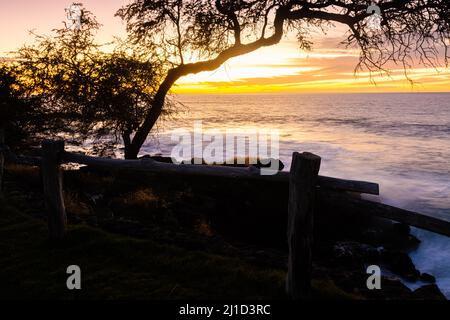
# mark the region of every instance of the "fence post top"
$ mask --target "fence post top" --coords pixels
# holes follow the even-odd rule
[[[293,159],[299,158],[309,160],[320,160],[321,158],[321,157],[315,154],[308,152],[298,153],[300,152],[294,152],[292,156]]]

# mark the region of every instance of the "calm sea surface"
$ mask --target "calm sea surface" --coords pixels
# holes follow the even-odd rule
[[[348,94],[284,95],[180,95],[175,98],[185,105],[175,119],[161,121],[157,134],[149,138],[141,153],[158,153],[169,155],[176,142],[171,141],[171,131],[176,128],[183,128],[192,131],[194,120],[202,120],[205,129],[233,130],[238,132],[244,129],[255,128],[280,131],[280,157],[289,169],[292,151],[309,151],[322,156],[321,174],[330,176],[379,182],[381,190],[381,202],[450,220],[450,94]],[[450,299],[450,239],[420,230],[413,230],[422,241],[421,247],[411,255],[418,269],[436,276],[441,289]],[[412,288],[418,285],[410,284]]]

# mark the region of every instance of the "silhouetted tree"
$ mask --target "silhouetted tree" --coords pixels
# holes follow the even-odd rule
[[[154,95],[160,82],[158,73],[159,67],[151,56],[142,52],[128,43],[117,40],[111,53],[102,52],[102,46],[95,42],[96,33],[100,26],[90,12],[83,10],[81,28],[72,30],[66,28],[56,29],[52,36],[35,35],[36,39],[34,45],[22,47],[18,52],[17,70],[26,81],[30,95],[38,96],[44,108],[54,115],[55,125],[52,129],[53,133],[71,135],[75,141],[93,138],[102,145],[108,147],[122,138],[125,148],[125,156],[129,157],[129,150],[131,142],[131,136],[139,127],[142,120],[153,106]]]
[[[33,144],[34,139],[39,132],[46,126],[42,111],[40,108],[40,102],[38,98],[29,96],[24,88],[23,80],[13,67],[9,63],[3,62],[0,65],[0,128],[5,129],[5,143],[13,149],[27,144]]]
[[[436,66],[439,62],[439,56],[443,56],[446,63],[448,56],[447,48],[450,28],[450,2],[446,0],[386,0],[379,3],[382,21],[381,28],[377,33],[368,28],[368,19],[372,12],[366,11],[373,0],[356,1],[352,0],[135,0],[118,11],[117,15],[126,21],[128,30],[135,42],[147,46],[149,52],[157,52],[164,67],[165,74],[160,83],[152,105],[143,119],[130,144],[129,157],[136,157],[142,145],[164,109],[166,96],[176,81],[183,76],[216,69],[231,58],[249,53],[263,47],[275,45],[289,32],[296,32],[301,47],[309,48],[311,44],[308,40],[308,32],[313,27],[327,28],[336,23],[347,25],[349,31],[346,45],[357,45],[361,50],[360,60],[357,68],[365,68],[371,71],[383,70],[388,62],[399,64],[406,68],[412,65],[414,58],[418,58],[418,62],[428,66]]]

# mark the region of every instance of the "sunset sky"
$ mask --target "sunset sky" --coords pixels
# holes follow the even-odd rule
[[[417,82],[413,87],[406,80],[401,68],[394,68],[390,77],[375,77],[376,86],[371,82],[367,73],[353,74],[358,60],[358,51],[348,50],[339,45],[346,30],[343,26],[337,26],[326,35],[320,34],[313,35],[315,44],[312,52],[299,51],[296,41],[288,38],[278,45],[260,50],[251,54],[233,59],[214,72],[203,73],[186,77],[179,81],[174,91],[178,93],[236,93],[279,92],[341,92],[428,91],[450,91],[450,69],[427,69],[419,67],[410,71],[410,77]],[[0,5],[0,56],[7,56],[9,52],[32,40],[27,31],[33,30],[39,33],[49,34],[52,28],[60,27],[65,19],[64,9],[70,5],[72,1],[58,0],[43,0],[39,1],[19,0],[9,1],[1,0]],[[125,36],[125,27],[121,20],[113,15],[118,9],[130,0],[84,0],[84,6],[95,14],[103,26],[98,36],[98,41],[105,42],[112,40],[112,36]]]

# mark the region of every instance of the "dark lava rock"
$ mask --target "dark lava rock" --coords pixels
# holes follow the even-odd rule
[[[401,223],[394,223],[393,226],[393,231],[399,235],[402,236],[409,236],[410,234],[411,229],[409,225]]]
[[[384,224],[374,221],[374,223],[362,230],[359,236],[356,236],[355,240],[369,244],[376,247],[380,247],[381,246],[392,250],[407,251],[414,249],[420,244],[420,240],[410,234],[410,227],[407,225],[399,223],[386,223]]]
[[[416,281],[420,277],[420,273],[415,267],[410,257],[405,253],[400,251],[388,250],[382,250],[381,255],[383,263],[392,271],[400,276],[402,276],[411,281]]]
[[[369,245],[356,242],[348,241],[343,242],[337,242],[333,247],[333,257],[338,264],[356,267],[360,267],[365,263],[378,261],[379,257],[379,252],[376,248]]]
[[[436,281],[436,280],[434,276],[427,273],[422,273],[420,277],[420,281],[421,280],[425,282],[435,283]]]
[[[446,300],[446,298],[435,284],[431,284],[420,287],[413,292],[413,299],[422,300]]]
[[[391,229],[387,231],[385,235],[386,247],[387,247],[393,250],[411,250],[417,248],[421,241],[413,235],[410,234],[411,229],[408,225],[400,223],[394,223]]]
[[[382,276],[381,281],[381,290],[369,290],[366,288],[362,291],[364,295],[370,299],[391,300],[404,300],[411,299],[412,291],[406,286],[398,279],[389,277]]]

